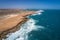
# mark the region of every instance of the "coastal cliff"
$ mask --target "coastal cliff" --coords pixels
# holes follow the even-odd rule
[[[7,11],[6,10],[4,11],[5,10],[0,10],[0,15],[1,15],[0,18],[0,40],[2,40],[2,38],[8,38],[5,36],[9,33],[12,33],[20,29],[20,26],[25,23],[28,19],[27,16],[28,16],[34,13],[36,11],[31,11],[25,10],[27,11],[23,10],[19,11],[21,10],[12,10],[11,12],[11,9]],[[2,13],[3,14],[1,14],[1,13]],[[7,14],[6,15],[6,13],[7,13]]]

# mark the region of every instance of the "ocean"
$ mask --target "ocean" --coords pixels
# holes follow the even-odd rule
[[[15,32],[8,35],[7,36],[9,37],[4,40],[60,40],[60,10],[43,10],[43,12],[39,13],[35,14],[37,15],[32,15],[28,17],[29,19],[26,23],[21,26],[21,29]]]

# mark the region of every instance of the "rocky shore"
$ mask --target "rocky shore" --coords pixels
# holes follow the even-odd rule
[[[22,10],[20,11],[20,10],[17,10],[17,13],[16,10],[13,10],[11,11],[11,9],[7,11],[5,10],[5,11],[4,10],[0,10],[0,14],[2,15],[0,16],[0,40],[2,40],[2,38],[8,38],[6,36],[9,33],[12,33],[16,31],[19,30],[21,25],[24,24],[28,19],[26,16],[28,16],[34,13],[35,11],[28,11],[28,10],[25,11],[25,10]],[[12,13],[12,11],[14,12]],[[7,12],[9,12],[8,14]],[[6,12],[5,11],[6,11]],[[3,12],[3,13],[2,12]],[[2,13],[2,14],[1,13]],[[6,13],[7,13],[7,14]],[[8,16],[9,15],[9,16]]]

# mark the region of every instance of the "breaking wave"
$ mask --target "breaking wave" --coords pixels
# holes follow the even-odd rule
[[[39,15],[43,14],[41,13],[45,11],[42,10],[37,11],[34,13],[37,13],[32,15],[32,16]]]
[[[32,19],[31,17],[26,23],[21,26],[20,30],[16,31],[16,32],[9,34],[11,35],[6,35],[9,37],[5,40],[28,40],[28,33],[34,30],[37,30],[41,28],[41,29],[45,29],[43,28],[45,27],[36,25],[35,24],[37,20]],[[39,12],[38,14],[40,14]]]

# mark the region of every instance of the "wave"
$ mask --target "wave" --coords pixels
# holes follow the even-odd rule
[[[37,13],[32,15],[32,16],[39,15],[43,14],[41,13],[45,11],[43,10],[39,10],[34,13]]]
[[[35,25],[35,24],[37,20],[35,20],[31,18],[26,22],[26,23],[21,26],[20,30],[17,31],[13,33],[6,35],[9,37],[5,40],[28,40],[28,33],[34,30],[43,29],[45,28],[42,26]]]

